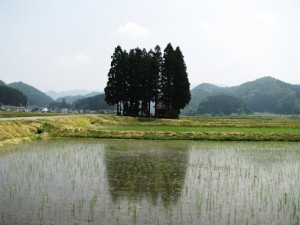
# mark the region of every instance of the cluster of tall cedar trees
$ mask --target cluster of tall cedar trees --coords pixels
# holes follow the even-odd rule
[[[174,50],[170,42],[165,49],[162,55],[160,46],[156,46],[153,50],[148,51],[138,48],[132,49],[128,52],[117,45],[112,56],[111,67],[108,76],[107,85],[105,89],[105,101],[111,105],[117,105],[117,114],[119,115],[151,117],[151,105],[154,105],[155,117],[177,118],[180,113],[180,109],[183,109],[189,102],[191,98],[189,82],[183,55],[179,47]]]

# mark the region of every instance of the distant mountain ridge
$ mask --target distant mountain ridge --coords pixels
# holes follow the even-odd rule
[[[94,91],[82,90],[77,90],[61,91],[59,92],[51,90],[44,93],[51,97],[55,100],[57,100],[62,97],[75,96],[84,96],[88,94],[93,92]]]
[[[90,97],[93,97],[102,93],[98,92],[92,92],[90,93],[89,93],[85,95],[68,96],[64,96],[57,99],[55,100],[58,102],[62,102],[64,100],[67,102],[65,103],[72,104],[76,101],[82,99]]]
[[[99,94],[97,95],[80,99],[74,102],[74,107],[75,109],[90,110],[110,110],[114,109],[114,106],[111,106],[105,102],[105,94]]]
[[[235,86],[231,87],[219,87],[219,86],[207,83],[200,84],[191,90],[191,100],[189,105],[183,110],[183,114],[195,115],[195,114],[199,113],[199,103],[207,100],[208,96],[222,95],[229,95],[241,99],[244,103],[250,107],[251,111],[256,112],[266,112],[284,114],[300,114],[300,85],[289,84],[269,76]],[[8,87],[16,89],[26,96],[29,107],[30,106],[48,107],[50,103],[55,101],[52,98],[34,87],[22,82],[15,82],[10,84],[6,84],[0,79],[0,86]],[[78,108],[87,108],[87,106],[94,105],[98,100],[99,104],[104,101],[103,93],[100,97],[98,92],[87,93],[89,94],[73,96],[67,96],[57,99],[57,101],[63,101],[64,98],[67,103],[71,104],[81,99],[86,99],[80,102],[77,102],[77,105],[83,105]],[[14,103],[18,105],[25,105],[18,103]],[[62,92],[66,94],[71,92]],[[98,96],[94,98],[90,98],[90,97]],[[104,104],[102,107],[106,107]]]
[[[26,106],[48,107],[51,102],[55,102],[54,99],[43,92],[32,86],[28,84],[21,82],[15,82],[8,84],[1,80],[0,81],[0,87],[6,92],[2,91],[2,95],[1,97],[5,99],[0,103],[19,106],[20,105]],[[60,97],[55,101],[62,102],[64,98],[66,103],[71,104],[78,100],[93,97],[97,95],[102,94],[101,92],[95,92],[97,91],[92,92],[85,90],[73,90],[69,91],[58,92],[52,91],[46,92],[52,94],[52,96],[58,96],[63,95]],[[20,93],[26,97],[27,105],[23,99],[21,103],[14,101],[8,101],[11,97],[4,96],[4,93],[13,93],[8,95],[18,96],[14,92],[10,92],[14,90]],[[78,95],[78,93],[83,93],[83,95]],[[70,94],[69,96],[65,96],[65,94]],[[6,91],[10,88],[9,92]]]
[[[292,114],[296,114],[300,113],[300,85],[295,85],[289,84],[269,76],[252,81],[247,82],[237,86],[229,87],[219,87],[215,85],[209,84],[201,84],[197,86],[191,90],[191,100],[189,106],[185,108],[185,112],[188,111],[197,113],[199,103],[206,99],[208,96],[219,95],[219,94],[230,95],[242,99],[246,104],[250,106],[251,110],[255,112],[268,112],[273,113]]]
[[[212,84],[206,83],[204,83],[197,86],[191,90],[191,100],[189,104],[189,107],[197,107],[198,104],[207,97],[212,95],[221,94],[228,94],[227,88],[220,87]]]
[[[7,85],[8,86],[18,90],[22,93],[27,97],[27,101],[29,106],[48,107],[48,106],[53,100],[52,98],[46,95],[46,94],[32,86],[29,85],[22,82],[15,82]]]

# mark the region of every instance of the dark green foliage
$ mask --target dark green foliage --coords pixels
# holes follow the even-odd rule
[[[164,52],[163,58],[164,62],[162,70],[161,95],[161,100],[164,104],[166,106],[167,110],[168,111],[172,109],[172,99],[175,92],[174,87],[175,71],[175,67],[174,63],[175,59],[174,54],[174,50],[171,44],[169,43],[165,49]]]
[[[202,84],[196,87],[191,91],[192,97],[190,108],[186,107],[186,112],[192,115],[197,114],[198,104],[202,101],[208,96],[212,95],[223,94],[231,95],[240,98],[250,107],[251,111],[258,112],[266,112],[284,114],[300,114],[300,85],[292,85],[270,77],[265,77],[260,79],[237,86],[224,88],[213,85],[207,84]]]
[[[73,105],[75,109],[90,110],[110,110],[114,108],[105,102],[105,96],[104,94],[100,94],[92,97],[85,98],[75,101]]]
[[[223,93],[224,94],[228,94],[227,88],[218,87],[218,86],[212,84],[206,83],[202,83],[204,84],[201,84],[192,89],[191,92],[192,97],[190,103],[189,102],[189,107],[193,108],[197,108],[199,103],[209,96]]]
[[[49,104],[49,108],[52,110],[57,110],[65,108],[68,109],[72,108],[72,105],[68,103],[67,104],[64,98],[62,102],[59,102],[55,101],[57,102],[52,102]]]
[[[142,84],[146,83],[145,79],[147,75],[143,73],[146,68],[145,69],[144,66],[146,60],[142,50],[138,48],[137,48],[135,49],[130,50],[128,58],[127,77],[127,88],[128,96],[127,94],[128,100],[128,105],[127,109],[124,110],[124,114],[127,115],[133,116],[137,116],[139,115],[140,107],[140,101],[144,95],[143,90],[146,87]]]
[[[119,46],[116,48],[112,57],[111,68],[108,74],[108,81],[105,90],[105,101],[109,104],[113,105],[117,104],[117,115],[141,116],[150,117],[150,106],[153,101],[155,105],[155,116],[159,115],[165,117],[175,113],[177,119],[180,112],[190,100],[190,94],[189,85],[184,58],[178,46],[175,51],[169,43],[164,52],[164,57],[162,57],[160,47],[156,46],[154,50],[147,51],[139,48],[131,49],[128,53]],[[163,104],[163,111],[157,112],[157,103]]]
[[[245,114],[251,113],[250,107],[246,105],[242,100],[235,97],[229,95],[219,94],[220,95],[209,96],[203,101],[199,104],[198,111],[199,114],[203,114],[222,115],[229,115],[233,113],[239,113],[237,114],[243,113],[247,113]]]
[[[157,115],[157,103],[159,100],[161,96],[161,85],[163,61],[161,50],[161,48],[157,45],[154,50],[153,52],[151,49],[149,53],[150,57],[150,66],[149,70],[151,78],[151,95],[154,97],[150,100],[155,102],[155,115]]]
[[[110,72],[109,70],[108,77],[108,81],[104,91],[105,91],[105,100],[108,104],[113,105],[117,104],[117,112],[118,116],[121,112],[121,108],[120,110],[122,100],[123,101],[127,101],[128,99],[128,82],[126,82],[127,78],[128,56],[127,52],[122,50],[121,46],[117,46],[114,53],[111,58],[112,58]]]
[[[8,85],[8,86],[16,89],[23,93],[27,98],[29,107],[30,106],[35,106],[44,107],[48,106],[52,101],[53,103],[53,99],[37,89],[29,85],[22,82],[16,82]]]
[[[189,90],[190,85],[188,80],[188,76],[186,71],[186,67],[182,53],[178,46],[175,51],[170,43],[169,43],[164,51],[162,72],[161,91],[161,95],[160,99],[165,105],[167,110],[166,115],[167,118],[178,118],[178,114],[180,114],[180,109],[183,109],[190,101],[191,97],[190,88]]]
[[[275,79],[271,77],[266,77],[259,79],[252,82],[248,82],[239,86],[232,88],[232,92],[237,96],[239,96],[245,100],[249,104],[253,111],[260,112],[286,113],[291,114],[296,113],[293,105],[295,100],[296,92],[300,91],[300,87],[294,86]]]
[[[178,110],[170,110],[166,112],[166,118],[171,119],[178,119],[179,117],[179,115]]]
[[[6,86],[5,87],[5,83],[1,85],[0,86],[0,104],[14,106],[26,106],[27,104],[27,100],[26,96],[19,91],[13,88]]]
[[[65,99],[66,103],[72,104],[76,101],[80,99],[91,97],[95,96],[100,94],[100,92],[92,92],[90,93],[85,95],[81,95],[69,96],[60,97],[55,101],[60,102],[64,101],[62,100]]]
[[[174,88],[174,92],[172,102],[173,100],[173,107],[172,105],[173,110],[177,110],[179,114],[180,112],[179,110],[184,108],[190,101],[191,97],[190,88],[190,84],[188,80],[188,76],[186,70],[186,65],[184,61],[184,58],[181,51],[179,47],[177,47],[174,54],[174,65],[175,69]]]

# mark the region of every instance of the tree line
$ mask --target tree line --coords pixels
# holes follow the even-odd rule
[[[64,99],[60,102],[56,101],[49,104],[49,109],[54,110],[59,110],[65,108],[69,109],[73,109],[80,110],[80,109],[85,110],[113,110],[114,108],[106,103],[105,100],[105,96],[104,94],[101,94],[97,95],[90,97],[79,99],[75,101],[71,104],[69,103]]]
[[[148,51],[145,49],[136,48],[129,51],[123,50],[121,46],[117,46],[112,56],[111,67],[109,71],[107,85],[105,88],[105,101],[111,105],[117,105],[117,115],[140,116],[150,117],[151,113],[151,105],[154,105],[154,116],[158,117],[177,118],[180,113],[180,109],[183,109],[189,102],[191,98],[190,89],[190,85],[188,79],[184,57],[179,47],[173,48],[169,42],[162,55],[161,49],[158,45],[152,50]]]
[[[26,106],[27,104],[27,100],[26,96],[19,91],[15,89],[4,85],[0,85],[0,104],[14,106]]]
[[[73,107],[76,109],[91,110],[113,110],[114,108],[106,103],[105,100],[105,96],[104,94],[100,94],[95,96],[94,96],[77,100],[73,103]]]
[[[199,114],[211,114],[215,116],[216,115],[229,115],[234,113],[241,114],[248,114],[252,113],[252,112],[249,106],[241,99],[230,95],[224,94],[216,94],[218,95],[214,95],[206,97],[203,101],[199,103],[198,108],[196,113]]]

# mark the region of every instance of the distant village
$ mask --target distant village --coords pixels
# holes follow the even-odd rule
[[[116,114],[116,110],[86,110],[78,109],[80,110],[68,108],[54,109],[52,109],[45,107],[30,106],[26,107],[16,106],[12,106],[0,105],[0,112],[29,112],[48,113],[59,113],[68,114],[66,113],[75,114],[94,114],[98,113],[103,114]]]

